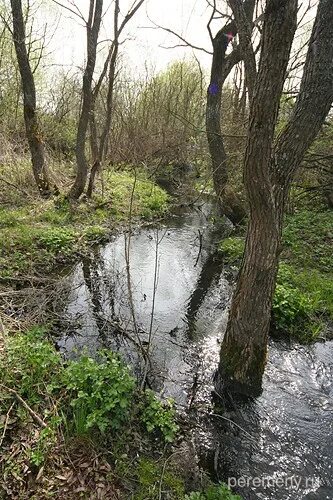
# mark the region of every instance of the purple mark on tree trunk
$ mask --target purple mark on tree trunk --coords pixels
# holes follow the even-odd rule
[[[217,95],[219,91],[219,87],[217,83],[214,82],[210,84],[208,89],[209,93],[213,95]]]

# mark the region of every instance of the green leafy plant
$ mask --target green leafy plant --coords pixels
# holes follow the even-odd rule
[[[28,398],[32,404],[44,398],[45,385],[52,382],[54,383],[58,376],[61,365],[61,358],[53,346],[45,337],[46,328],[37,327],[25,333],[21,333],[11,337],[6,346],[6,357],[0,357],[0,366],[3,376],[3,383],[11,387],[15,387],[23,396]]]
[[[244,250],[244,238],[240,237],[230,237],[221,241],[219,248],[225,257],[226,261],[229,263],[236,263],[240,261],[242,257]]]
[[[122,362],[118,356],[110,352],[103,351],[101,355],[101,359],[97,361],[85,355],[77,361],[71,361],[65,371],[64,379],[66,387],[71,393],[71,405],[73,412],[73,418],[77,434],[84,434],[95,428],[104,434],[108,429],[117,430],[128,420],[128,413],[132,400],[135,382],[128,369]]]
[[[141,419],[149,433],[156,431],[159,431],[167,442],[172,442],[179,428],[175,421],[175,412],[172,400],[168,400],[162,403],[151,390],[146,390],[142,403],[142,408]]]
[[[56,253],[62,251],[62,252],[71,247],[74,242],[76,238],[75,232],[71,229],[61,228],[51,228],[42,232],[38,237],[38,244],[43,248],[49,251]]]
[[[288,333],[305,341],[312,340],[317,334],[322,325],[315,322],[315,316],[314,305],[310,298],[298,289],[287,285],[283,286],[278,284],[276,287],[273,303],[273,321],[276,329]]]
[[[241,497],[232,493],[229,489],[225,483],[220,483],[222,484],[209,486],[207,489],[201,492],[192,492],[188,495],[185,496],[185,500],[241,500]]]
[[[101,242],[105,239],[106,235],[106,230],[105,228],[101,226],[96,225],[87,228],[84,233],[85,238],[90,242]]]

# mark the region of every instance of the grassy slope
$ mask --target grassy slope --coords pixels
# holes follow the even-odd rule
[[[22,275],[30,276],[34,274],[49,271],[58,263],[73,260],[90,244],[105,239],[115,226],[125,222],[128,218],[134,178],[125,173],[109,173],[105,181],[105,191],[103,199],[95,197],[93,201],[70,206],[63,198],[59,198],[54,201],[33,200],[18,208],[0,208],[0,278],[11,278]],[[133,218],[147,219],[163,215],[167,208],[168,197],[166,193],[151,182],[144,179],[137,179],[133,200],[132,212]]]

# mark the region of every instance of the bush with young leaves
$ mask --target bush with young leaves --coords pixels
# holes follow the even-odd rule
[[[117,430],[127,421],[135,386],[135,380],[130,374],[128,369],[116,354],[104,351],[98,361],[86,355],[81,356],[78,361],[71,361],[65,371],[64,378],[66,388],[70,393],[70,397],[74,423],[77,434],[84,434],[94,429],[98,429],[102,434],[109,430]]]
[[[179,428],[175,421],[175,412],[172,400],[169,400],[162,402],[157,398],[153,391],[147,390],[144,395],[142,403],[142,409],[141,420],[149,433],[157,431],[162,434],[166,442],[172,442]]]

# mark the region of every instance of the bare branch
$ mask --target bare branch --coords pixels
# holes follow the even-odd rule
[[[80,12],[77,8],[77,10],[75,10],[70,7],[65,5],[57,0],[51,0],[51,1],[59,6],[64,9],[67,10],[77,17],[83,21],[85,26],[87,26],[88,22]]]
[[[212,55],[212,52],[208,50],[203,47],[197,46],[189,42],[183,37],[176,32],[168,28],[158,25],[152,21],[150,22],[153,22],[154,26],[143,26],[140,28],[145,29],[161,29],[175,36],[184,43],[184,46],[190,47],[195,50],[203,51],[207,54]]]

